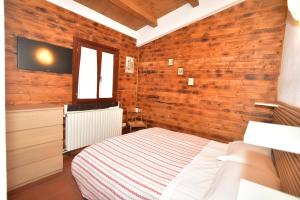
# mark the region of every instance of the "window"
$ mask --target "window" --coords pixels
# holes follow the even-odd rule
[[[109,47],[93,42],[78,38],[74,38],[73,55],[73,104],[82,103],[105,102],[111,102],[116,101],[118,66],[118,50],[113,48]]]

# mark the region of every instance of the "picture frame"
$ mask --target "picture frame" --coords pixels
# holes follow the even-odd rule
[[[168,58],[168,64],[169,66],[173,66],[174,64],[174,59],[170,58],[169,60]]]
[[[134,58],[132,57],[126,56],[126,62],[125,73],[132,73],[130,74],[134,73]]]

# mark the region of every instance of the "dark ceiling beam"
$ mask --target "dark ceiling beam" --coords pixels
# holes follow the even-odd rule
[[[187,3],[191,4],[192,7],[195,7],[199,5],[199,0],[186,0],[187,2]]]
[[[147,23],[149,25],[153,27],[157,26],[157,20],[156,18],[150,11],[146,10],[133,1],[131,0],[108,0],[111,2],[115,5],[128,12],[140,18],[144,19]]]

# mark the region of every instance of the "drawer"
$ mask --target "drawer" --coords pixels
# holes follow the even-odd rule
[[[30,147],[7,152],[7,170],[19,167],[49,158],[57,156],[62,155],[63,149],[63,141],[54,141],[56,142],[52,142],[34,146]]]
[[[9,132],[6,134],[7,150],[8,151],[9,151],[41,144],[54,141],[61,140],[63,139],[63,125],[57,125],[55,126],[45,127],[41,128],[31,129],[21,131]]]
[[[62,171],[63,165],[63,156],[61,155],[59,156],[53,157],[48,159],[33,163],[17,168],[12,169],[7,171],[8,181],[8,190],[11,190],[21,186],[40,179],[58,172]]]
[[[17,112],[18,111],[8,111],[6,114],[6,128],[7,132],[36,128],[48,126],[57,125],[63,124],[63,109],[50,109],[48,110],[33,110]]]

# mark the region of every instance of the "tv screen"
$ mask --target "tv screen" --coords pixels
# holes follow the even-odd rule
[[[72,73],[72,49],[70,49],[58,46],[43,42],[36,41],[21,37],[17,37],[17,56],[18,60],[17,65],[19,69],[31,70],[36,71],[43,71],[57,73]]]

